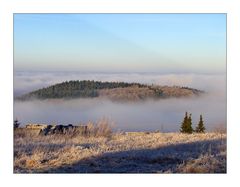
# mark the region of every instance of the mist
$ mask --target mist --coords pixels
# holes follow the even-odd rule
[[[210,91],[212,92],[217,91],[226,92],[226,74],[198,74],[184,73],[186,74],[176,73],[163,74],[155,73],[101,73],[63,72],[36,72],[16,71],[14,75],[14,93],[16,97],[23,94],[40,88],[49,86],[58,83],[71,80],[84,80],[107,81],[136,82],[146,84],[152,84],[174,86],[187,86],[206,91]]]
[[[112,73],[79,73],[75,72],[69,73],[54,73],[40,72],[36,73],[17,72],[14,78],[14,93],[17,95],[60,82],[68,80],[87,80],[113,81],[136,82],[149,84],[187,86],[203,90],[205,94],[199,97],[189,98],[177,98],[153,100],[149,100],[138,102],[113,102],[109,100],[97,98],[91,99],[74,99],[70,100],[58,99],[24,101],[14,101],[14,118],[18,119],[22,125],[30,123],[63,124],[72,124],[76,125],[90,121],[94,122],[104,117],[115,123],[114,130],[133,131],[151,131],[158,130],[166,132],[173,131],[178,131],[186,111],[192,113],[193,127],[195,127],[199,119],[199,115],[202,114],[207,130],[211,130],[222,125],[226,125],[226,76],[223,74],[146,74],[134,73],[128,74],[120,73],[116,74]]]

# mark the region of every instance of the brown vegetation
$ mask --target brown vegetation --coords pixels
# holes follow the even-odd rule
[[[36,136],[57,135],[66,135],[70,137],[68,138],[79,136],[98,137],[102,136],[106,137],[110,137],[112,133],[112,129],[114,125],[115,124],[106,118],[101,118],[98,122],[94,123],[95,122],[89,122],[86,124],[81,124],[78,126],[74,126],[70,124],[66,126],[61,125],[57,125],[37,124],[29,124],[24,127],[14,129],[14,136],[15,138],[22,137],[24,137],[23,138],[27,136],[32,137]]]
[[[63,98],[67,99],[76,98],[87,98],[104,97],[116,101],[136,101],[150,98],[154,99],[158,98],[181,97],[186,97],[199,95],[202,91],[195,89],[186,87],[172,86],[165,86],[149,85],[137,83],[112,82],[88,81],[73,81],[65,82],[53,85],[46,88],[39,89],[37,90],[21,96],[16,99],[24,101],[34,99],[56,99]]]
[[[140,87],[136,85],[134,86],[122,88],[104,89],[98,91],[98,93],[100,97],[104,97],[114,101],[135,101],[147,99],[161,98],[178,97],[190,97],[198,95],[201,92],[198,90],[196,90],[188,88],[184,88],[176,86],[171,87],[169,86],[150,86]],[[158,95],[156,95],[156,90],[158,93]]]
[[[182,88],[177,86],[169,87],[171,86],[160,86],[156,87],[159,88],[162,92],[163,96],[168,97],[184,97],[195,96],[196,94],[193,89],[186,88]]]
[[[105,119],[95,123],[90,122],[87,124],[89,131],[88,135],[74,134],[67,134],[61,135],[57,134],[42,136],[23,128],[16,129],[14,135],[14,172],[19,173],[38,172],[69,173],[99,173],[158,173],[214,173],[218,172],[222,173],[226,173],[226,134],[213,133],[197,134],[168,133],[154,132],[138,132],[112,133],[109,122]]]
[[[119,88],[109,89],[105,89],[99,90],[99,96],[108,98],[109,99],[117,101],[119,100],[124,101],[124,100],[129,101],[135,101],[144,99],[149,98],[154,98],[155,96],[155,95],[154,91],[149,89],[146,87],[141,87],[141,88],[137,86],[131,86],[133,87]]]

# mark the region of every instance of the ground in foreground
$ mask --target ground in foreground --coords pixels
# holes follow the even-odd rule
[[[43,136],[26,134],[25,136],[15,136],[14,143],[14,172],[17,173],[226,173],[226,134],[220,133],[190,134],[153,132],[149,133],[145,132],[130,132],[126,133],[117,133],[107,137],[86,137],[80,136],[70,137],[67,135],[55,135]]]

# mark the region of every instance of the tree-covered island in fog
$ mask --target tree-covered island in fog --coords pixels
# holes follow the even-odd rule
[[[150,85],[137,83],[115,82],[106,82],[85,80],[81,81],[78,80],[74,81],[67,81],[44,88],[36,90],[21,96],[16,99],[22,100],[37,99],[69,98],[67,99],[74,98],[83,98],[104,97],[108,98],[112,100],[143,100],[148,98],[152,98],[156,99],[158,98],[181,97],[187,97],[200,95],[203,91],[191,88],[186,87],[172,86],[166,86]]]

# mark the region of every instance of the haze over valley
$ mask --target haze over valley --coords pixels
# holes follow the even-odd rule
[[[206,93],[198,97],[182,98],[170,98],[158,100],[148,99],[143,101],[129,102],[115,102],[105,98],[82,98],[69,100],[63,99],[34,100],[26,101],[15,101],[14,106],[14,116],[18,118],[22,125],[30,123],[63,124],[76,124],[85,123],[89,121],[96,121],[104,117],[108,118],[115,123],[114,130],[135,131],[149,130],[150,131],[159,130],[167,132],[170,131],[178,131],[183,116],[186,110],[193,114],[193,124],[199,120],[199,115],[203,114],[207,129],[210,130],[225,124],[226,114],[226,103],[224,102],[226,98],[225,83],[225,76],[220,74],[213,75],[181,74],[127,73],[92,73],[70,72],[16,72],[15,79],[15,96],[19,96],[39,88],[45,87],[68,80],[88,80],[111,81],[137,82],[145,84],[150,84],[176,86],[185,86],[204,90]]]

